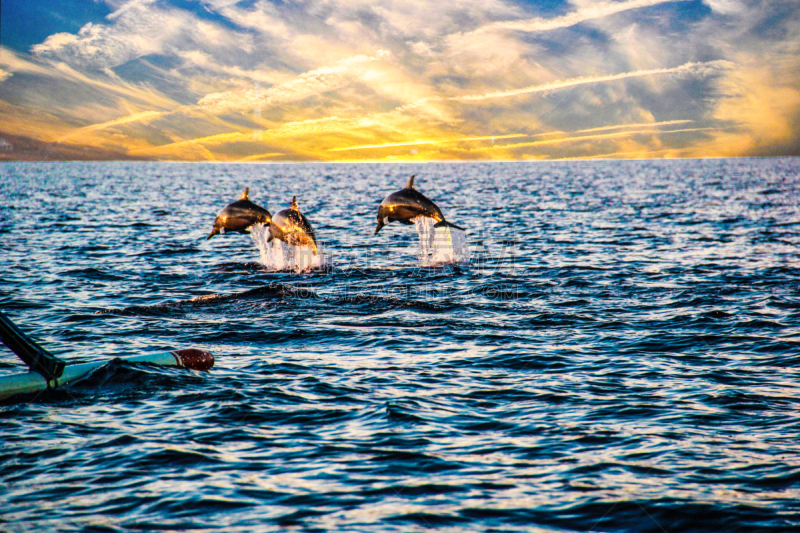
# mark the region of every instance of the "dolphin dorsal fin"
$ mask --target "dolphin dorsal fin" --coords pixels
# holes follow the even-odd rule
[[[240,197],[239,200],[249,200],[248,193],[249,195],[249,188],[246,188]]]
[[[296,196],[293,196],[291,208],[292,209],[296,211],[299,211],[299,208],[297,202]]]
[[[416,175],[412,175],[409,179],[405,187],[407,189],[413,189],[414,187],[414,179]]]

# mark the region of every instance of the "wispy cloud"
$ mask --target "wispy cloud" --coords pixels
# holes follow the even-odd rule
[[[562,16],[548,19],[542,18],[536,18],[528,20],[521,20],[497,22],[489,24],[477,29],[476,32],[483,32],[507,30],[530,32],[537,32],[548,31],[570,27],[587,21],[601,18],[627,11],[661,4],[678,2],[686,0],[629,0],[627,1],[604,1],[588,3],[581,6],[577,10]]]
[[[266,153],[256,154],[239,159],[240,162],[256,161],[285,155],[287,155],[281,152],[270,152]]]
[[[512,138],[526,137],[528,134],[505,134],[507,135],[487,136],[463,137],[459,137],[444,139],[422,140],[366,145],[353,146],[331,149],[329,151],[334,152],[338,152],[356,150],[374,149],[406,146],[425,145],[430,145],[465,142],[488,141],[493,141]]]
[[[164,115],[164,112],[152,111],[145,111],[136,113],[116,119],[76,129],[71,133],[60,138],[59,142],[75,136],[92,132],[111,127],[138,122],[149,121]]]
[[[584,85],[610,82],[632,78],[673,74],[683,74],[706,75],[725,69],[732,68],[733,64],[729,61],[717,60],[703,63],[687,63],[677,67],[642,70],[609,75],[581,77],[505,91],[499,91],[481,94],[451,97],[450,100],[462,102],[473,102],[491,99],[504,98],[534,93],[541,93]]]
[[[244,141],[252,139],[253,135],[252,133],[233,132],[225,133],[202,137],[181,141],[171,143],[163,145],[139,149],[132,152],[136,153],[149,152],[154,153],[166,150],[173,151],[179,148],[190,146],[194,146],[213,145]]]
[[[669,148],[670,149],[656,150],[634,151],[620,151],[581,157],[577,159],[616,159],[622,158],[641,159],[647,159],[666,156],[677,157],[681,157],[686,151],[685,149]],[[566,159],[576,159],[575,156],[571,158],[563,158]]]
[[[378,58],[390,55],[386,50],[379,50],[375,56],[358,55],[340,61],[335,65],[318,68],[304,73],[291,80],[263,90],[256,86],[250,89],[209,94],[199,100],[198,105],[212,112],[219,113],[246,110],[250,111],[259,109],[263,106],[269,106],[301,100],[328,91],[346,86],[351,82],[370,64]]]
[[[572,133],[587,133],[612,130],[617,129],[643,128],[649,128],[685,124],[695,122],[691,120],[672,120],[668,121],[665,121],[649,123],[637,123],[613,125],[593,128],[577,130]]]
[[[717,131],[719,128],[707,127],[705,128],[689,128],[670,130],[662,130],[657,128],[602,134],[576,136],[520,143],[506,144],[476,148],[475,151],[506,150],[544,146],[549,145],[580,142],[585,141],[616,138],[650,134],[655,135],[662,135],[682,133]]]
[[[154,107],[172,106],[176,104],[153,88],[121,80],[104,78],[97,78],[76,69],[65,63],[40,63],[29,60],[6,48],[0,47],[0,65],[10,72],[24,74],[53,79],[65,80],[84,87],[90,87],[122,97],[134,100],[142,100]]]
[[[746,11],[747,5],[740,0],[702,0],[707,5],[714,11],[724,15],[732,15],[734,14],[739,15]]]

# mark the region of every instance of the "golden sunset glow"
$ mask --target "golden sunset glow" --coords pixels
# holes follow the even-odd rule
[[[36,159],[26,147],[33,144],[57,160],[63,151],[124,159],[240,161],[538,159],[797,155],[800,151],[800,7],[790,2],[763,3],[734,0],[572,0],[539,6],[535,3],[465,0],[442,6],[421,2],[316,1],[300,4],[221,0],[174,4],[155,0],[114,0],[93,4],[93,12],[72,12],[60,3],[33,14],[21,0],[3,2],[3,41],[0,51],[0,137],[7,138],[3,159]],[[42,16],[42,33],[8,32],[6,26],[23,16]]]

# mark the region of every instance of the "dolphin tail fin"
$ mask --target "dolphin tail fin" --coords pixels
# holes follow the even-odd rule
[[[249,200],[249,188],[250,187],[246,188],[240,197],[239,200]]]
[[[296,196],[293,196],[291,208],[292,209],[296,211],[299,211],[299,209],[297,201]]]
[[[414,187],[414,179],[416,175],[412,175],[409,179],[405,187],[407,189],[413,189]]]
[[[466,231],[465,229],[455,224],[450,223],[444,220],[442,220],[434,225],[434,228],[443,227],[449,227],[457,229],[462,231]]]

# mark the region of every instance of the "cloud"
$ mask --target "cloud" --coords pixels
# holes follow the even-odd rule
[[[257,87],[251,89],[209,94],[199,100],[198,105],[211,113],[226,113],[234,111],[257,111],[264,107],[301,100],[333,89],[345,87],[357,79],[373,61],[390,54],[384,50],[379,50],[375,56],[359,55],[342,60],[332,66],[321,67],[304,73],[291,80],[263,90]]]
[[[800,90],[796,83],[774,75],[766,66],[750,64],[746,68],[731,73],[721,83],[722,97],[715,102],[714,117],[721,122],[738,125],[738,135],[733,136],[728,132],[723,133],[714,144],[714,150],[725,155],[773,155],[792,152],[796,155],[799,148],[797,139],[800,128]]]
[[[672,120],[668,121],[648,123],[643,123],[623,124],[578,130],[573,133],[586,133],[611,130],[616,129],[622,129],[648,127],[650,128],[655,127],[675,125],[691,123],[694,122],[691,120]]]
[[[152,88],[117,79],[109,81],[106,77],[97,78],[90,74],[85,74],[64,63],[49,63],[25,59],[18,54],[4,47],[0,47],[0,65],[11,72],[35,78],[46,78],[45,85],[50,87],[59,82],[68,82],[75,85],[110,94],[115,97],[145,103],[150,106],[162,108],[176,106],[175,102],[169,99]]]
[[[45,58],[59,60],[78,67],[100,69],[114,67],[141,56],[159,52],[166,42],[191,15],[176,9],[162,9],[153,2],[132,1],[122,7],[108,17],[110,24],[98,24],[88,23],[81,28],[77,34],[59,33],[50,36],[43,43],[33,46],[31,50],[35,55]]]
[[[526,134],[509,134],[507,135],[467,137],[460,137],[445,139],[423,140],[418,140],[402,142],[367,145],[353,146],[331,149],[327,151],[336,152],[358,150],[407,146],[444,144],[449,143],[471,142],[491,140],[493,142],[497,140],[513,138],[526,137]]]
[[[462,102],[473,102],[491,99],[504,98],[534,93],[546,92],[583,85],[609,82],[638,77],[672,74],[682,74],[703,76],[711,74],[720,70],[733,68],[733,64],[727,61],[718,60],[704,63],[687,63],[678,67],[642,70],[602,76],[590,76],[558,81],[545,84],[529,86],[524,88],[473,95],[467,95],[451,97],[450,100]]]
[[[109,121],[92,125],[77,129],[65,136],[64,136],[58,140],[62,141],[74,136],[88,133],[111,127],[137,122],[142,122],[151,120],[163,116],[164,112],[150,111],[144,111]]]
[[[489,146],[475,149],[480,151],[499,150],[505,150],[534,147],[548,145],[579,142],[584,141],[625,137],[647,134],[659,135],[683,133],[716,131],[719,129],[708,127],[706,128],[688,128],[672,130],[664,130],[652,128],[612,133],[576,136],[520,143]]]
[[[709,6],[715,12],[725,15],[739,15],[746,11],[746,5],[738,0],[703,0],[703,3]]]
[[[42,53],[53,52],[77,43],[79,39],[75,34],[67,33],[57,33],[47,37],[45,41],[41,44],[35,45],[32,47],[32,51],[37,54]],[[88,32],[92,26],[89,22],[81,31],[84,29]]]
[[[267,153],[262,153],[249,156],[239,159],[240,162],[256,161],[258,160],[276,157],[287,155],[281,152],[269,152]]]
[[[563,16],[549,19],[539,18],[524,20],[497,22],[489,24],[475,30],[476,32],[505,31],[543,32],[570,27],[591,20],[605,17],[622,12],[667,3],[679,2],[684,0],[627,0],[629,1],[613,2],[606,1],[585,3],[577,10]],[[720,1],[732,1],[730,0],[716,0]]]
[[[232,79],[238,82],[252,84],[259,83],[267,86],[287,81],[293,77],[291,74],[264,67],[256,69],[250,69],[235,65],[219,63],[211,54],[198,50],[177,51],[177,55],[184,60],[183,70],[197,69],[205,75],[225,77],[230,84]],[[218,83],[218,79],[214,78],[214,83]]]
[[[235,5],[239,2],[232,1],[222,2],[208,2],[211,7],[238,27],[256,31],[261,34],[268,35],[274,39],[286,42],[296,35],[297,31],[291,27],[283,20],[277,7],[266,1],[260,0],[252,4],[252,9],[246,9]]]
[[[315,15],[327,25],[337,29],[337,34],[343,34],[349,37],[381,39],[385,42],[392,38],[415,41],[427,40],[459,31],[463,28],[476,27],[499,19],[523,16],[524,10],[518,3],[505,0],[453,0],[436,4],[432,4],[426,0],[413,0],[401,2],[390,0],[321,0],[308,2],[309,12]]]
[[[164,53],[174,49],[186,48],[209,49],[222,54],[226,49],[245,50],[252,47],[247,36],[199,18],[192,12],[172,7],[164,7],[155,0],[131,0],[107,17],[107,23],[86,23],[77,34],[59,33],[50,36],[42,43],[31,47],[32,53],[39,57],[64,62],[78,68],[100,70],[114,68],[142,56]]]
[[[54,72],[53,68],[48,66],[44,66],[21,57],[19,54],[5,47],[0,46],[0,64],[8,71],[12,73],[17,72],[42,76],[52,76]]]

